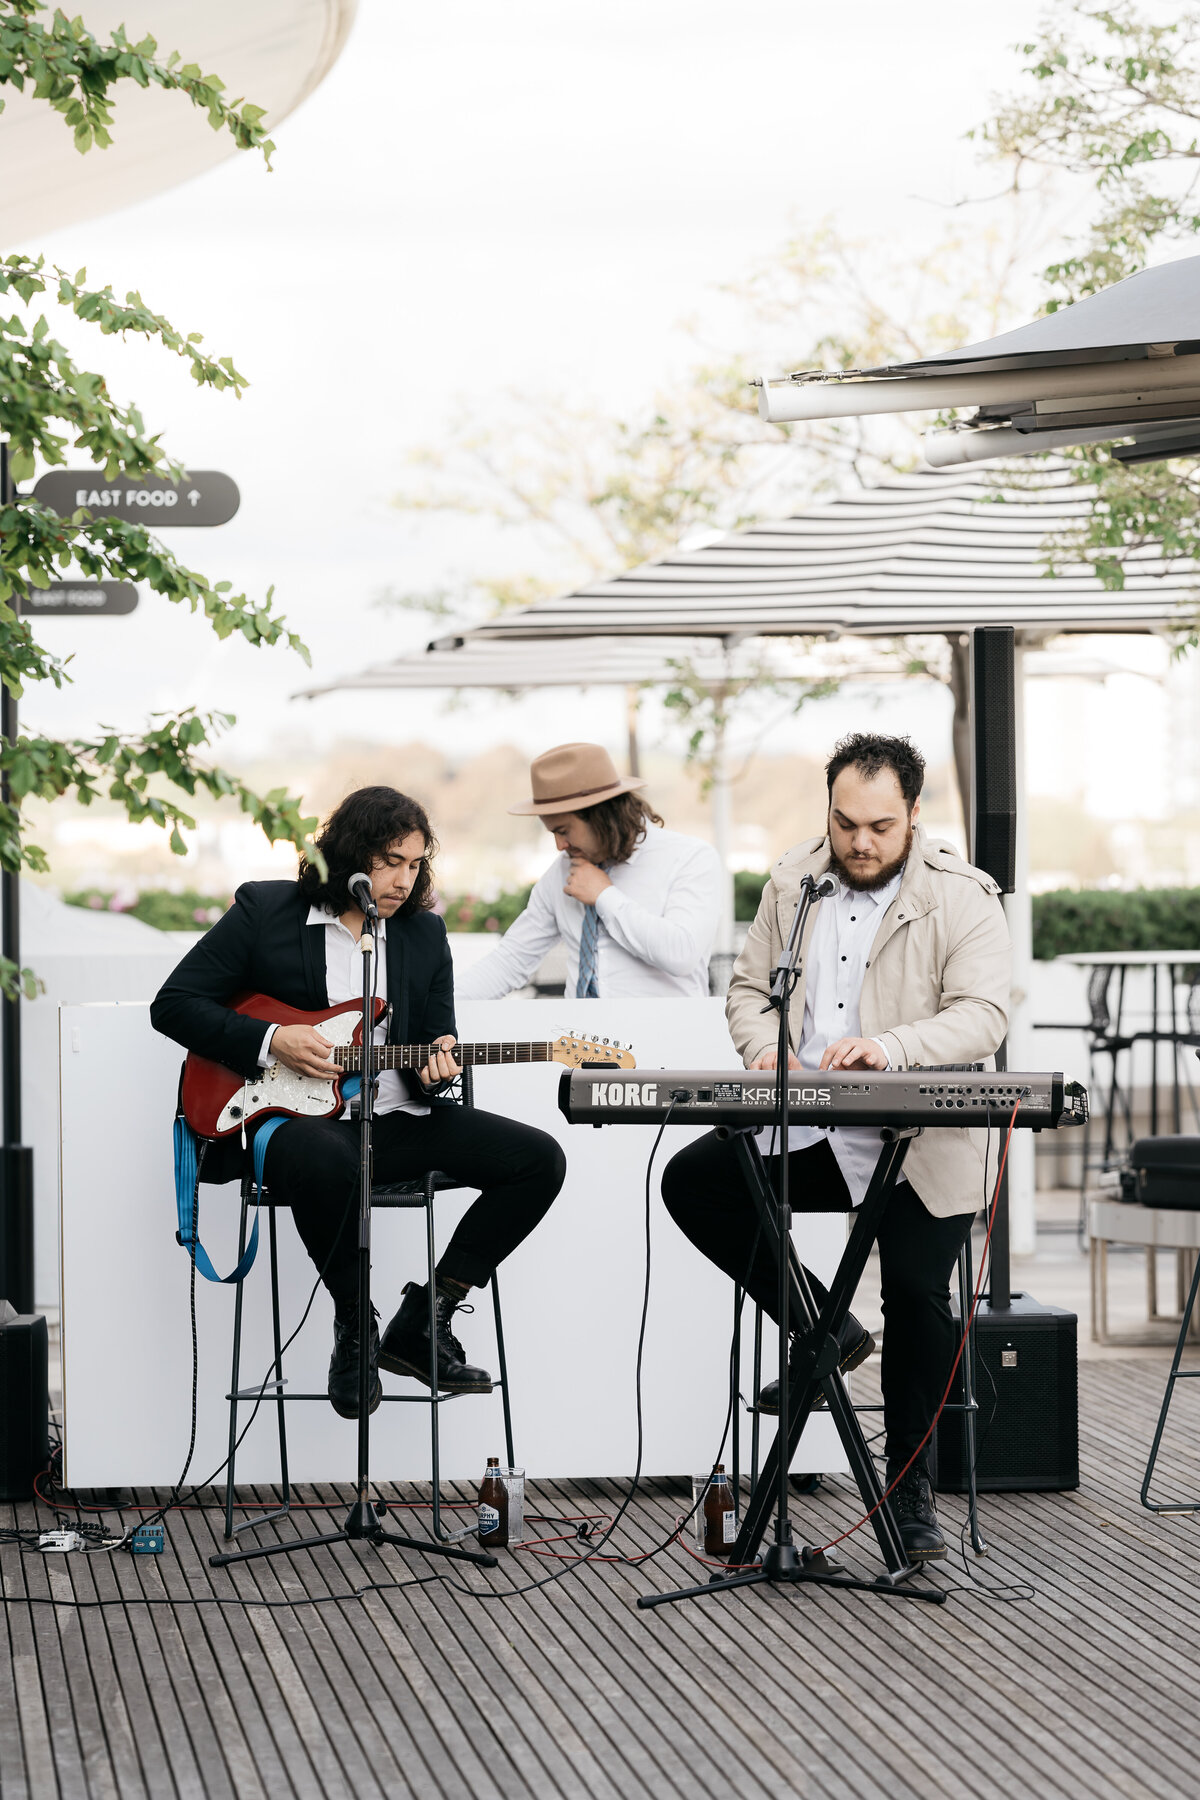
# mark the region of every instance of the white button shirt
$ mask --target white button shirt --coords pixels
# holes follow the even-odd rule
[[[600,925],[596,970],[597,993],[602,998],[708,995],[708,963],[718,924],[722,869],[714,848],[701,840],[651,825],[627,861],[608,869],[610,883],[595,902]],[[562,892],[570,871],[569,854],[560,853],[532,889],[528,905],[491,954],[455,978],[458,999],[498,999],[523,986],[557,942],[563,942],[568,962],[567,995],[576,994],[584,904]]]
[[[817,1069],[826,1047],[841,1037],[861,1035],[860,994],[871,949],[886,909],[898,893],[903,874],[902,868],[884,888],[867,892],[850,889],[839,882],[837,892],[820,902],[807,953],[804,1016],[798,1056],[803,1069]],[[881,1139],[878,1127],[821,1127],[804,1124],[789,1125],[789,1150],[803,1150],[827,1137],[855,1206],[862,1203],[879,1155]],[[758,1137],[759,1149],[766,1155],[777,1148],[778,1134],[767,1127]]]
[[[317,905],[312,905],[305,926],[319,925],[325,927],[325,961],[328,1004],[332,1007],[350,1000],[362,1000],[362,960],[358,938],[336,917]],[[429,1114],[430,1108],[426,1103],[411,1098],[398,1070],[382,1070],[379,1076],[374,1109],[376,1115],[401,1111],[419,1115]],[[379,999],[387,1000],[386,920],[377,923],[377,968],[374,972],[374,992]],[[270,1052],[270,1041],[277,1027],[273,1025],[266,1032],[259,1060],[262,1067],[270,1066],[276,1059]],[[376,1045],[386,1043],[386,1018],[374,1028],[373,1040]]]

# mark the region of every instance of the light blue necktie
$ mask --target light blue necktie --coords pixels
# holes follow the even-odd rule
[[[575,997],[598,997],[596,970],[600,923],[595,905],[584,905],[576,993]]]

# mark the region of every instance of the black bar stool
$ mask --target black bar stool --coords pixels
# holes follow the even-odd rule
[[[977,1326],[973,1318],[954,1383],[960,1398],[948,1400],[942,1413],[960,1413],[963,1437],[962,1452],[968,1508],[968,1518],[972,1547],[978,1556],[988,1555],[988,1547],[979,1528],[976,1466],[979,1410],[975,1380]],[[969,1235],[960,1251],[958,1261],[958,1321],[968,1317],[974,1295],[971,1244]],[[763,1315],[762,1307],[756,1305],[753,1354],[753,1390],[756,1396],[761,1388]],[[751,1489],[757,1483],[759,1466],[760,1413],[756,1403],[751,1406]],[[735,1405],[733,1429],[734,1494],[738,1497],[739,1450],[738,1413]],[[739,1367],[741,1288],[735,1288],[735,1318],[736,1334],[735,1368]],[[881,1403],[855,1404],[855,1413],[884,1411]],[[815,1487],[818,1477],[811,1477],[811,1485]],[[936,1444],[936,1430],[930,1448]]]
[[[300,1402],[330,1403],[326,1392],[285,1395],[279,1296],[276,1214],[289,1204],[273,1197],[264,1186],[259,1201],[266,1214],[273,1350],[272,1376],[261,1387],[239,1388],[244,1282],[236,1284],[229,1408],[229,1446],[225,1498],[225,1537],[286,1515],[292,1507],[287,1452],[285,1406]],[[419,1178],[406,1182],[373,1186],[371,1200],[373,1208],[384,1210],[424,1209],[428,1289],[430,1298],[431,1384],[429,1391],[415,1394],[383,1393],[383,1403],[424,1405],[430,1408],[433,1536],[444,1538],[441,1521],[439,1408],[447,1401],[471,1397],[436,1392],[436,1346],[434,1340],[434,1277],[436,1265],[434,1207],[437,1194],[464,1187],[463,1181],[432,1169]],[[273,1397],[275,1401],[283,1502],[280,1508],[234,1525],[233,1519],[239,1407]],[[494,1272],[490,1283],[496,1339],[498,1374],[492,1385],[501,1391],[506,1452],[509,1468],[515,1464],[506,1354],[498,1279]],[[239,1261],[245,1249],[249,1214],[255,1195],[253,1179],[249,1175],[242,1181],[238,1249]],[[469,1070],[463,1075],[463,1103],[470,1104]]]

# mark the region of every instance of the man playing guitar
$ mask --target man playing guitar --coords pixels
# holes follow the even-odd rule
[[[486,1112],[438,1103],[438,1095],[457,1074],[452,962],[443,921],[432,912],[431,860],[437,848],[427,815],[417,802],[388,786],[352,792],[332,813],[317,839],[328,875],[302,859],[298,880],[249,882],[240,887],[229,910],[173,971],[150,1009],[154,1027],[189,1050],[255,1081],[275,1060],[299,1075],[329,1077],[332,1066],[331,1042],[310,1024],[270,1025],[232,1010],[239,996],[259,992],[300,1011],[316,1011],[360,997],[362,912],[346,885],[356,871],[367,872],[378,913],[377,996],[390,1002],[389,1022],[376,1026],[375,1042],[437,1045],[420,1074],[389,1068],[380,1074],[375,1107],[374,1177],[380,1184],[412,1179],[435,1167],[482,1191],[455,1231],[435,1270],[438,1389],[450,1393],[491,1391],[487,1371],[469,1365],[449,1325],[472,1286],[485,1286],[496,1267],[537,1225],[561,1189],[566,1165],[556,1140],[541,1131]],[[334,1345],[328,1387],[330,1402],[343,1418],[357,1417],[359,1333],[355,1218],[360,1159],[358,1125],[345,1117],[289,1118],[272,1135],[265,1155],[265,1183],[291,1207],[297,1229],[334,1302]],[[381,1342],[371,1308],[372,1411],[382,1397],[377,1367],[429,1382],[428,1288],[409,1282]],[[237,1139],[213,1145],[205,1178],[234,1179],[241,1170]]]

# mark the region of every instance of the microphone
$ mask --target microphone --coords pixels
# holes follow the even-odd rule
[[[814,898],[818,899],[832,896],[837,892],[838,884],[836,879],[832,874],[826,873],[813,887]]]
[[[359,872],[349,877],[347,887],[352,898],[357,901],[366,918],[378,920],[379,914],[372,892],[369,877],[364,873]]]

